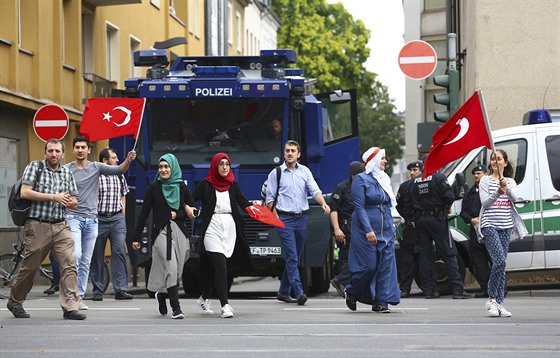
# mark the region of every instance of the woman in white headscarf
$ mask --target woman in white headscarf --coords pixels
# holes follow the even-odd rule
[[[346,304],[352,311],[356,310],[356,302],[372,305],[372,311],[382,313],[390,313],[389,304],[396,305],[400,302],[400,292],[398,284],[394,245],[394,227],[390,207],[396,205],[396,200],[390,184],[390,179],[384,171],[387,161],[385,157],[385,150],[377,147],[372,147],[362,155],[366,172],[356,175],[352,183],[352,195],[355,208],[352,217],[352,244],[350,245],[348,263],[351,274],[350,284],[346,288]]]

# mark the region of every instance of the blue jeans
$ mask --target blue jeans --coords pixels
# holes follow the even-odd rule
[[[86,292],[91,260],[96,241],[98,234],[98,218],[89,218],[73,215],[67,215],[66,219],[70,226],[71,233],[74,240],[74,256],[76,261],[76,265],[78,269],[78,293],[81,298],[83,298]]]
[[[299,273],[298,266],[304,249],[307,232],[308,217],[305,214],[300,217],[296,217],[280,214],[280,218],[284,223],[286,227],[283,229],[277,228],[277,232],[281,240],[282,249],[285,262],[285,267],[278,292],[283,295],[288,296],[292,290],[297,297],[304,293]]]

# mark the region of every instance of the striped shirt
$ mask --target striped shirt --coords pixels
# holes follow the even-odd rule
[[[484,211],[483,215],[480,222],[480,227],[493,227],[500,230],[504,229],[513,228],[513,223],[511,205],[508,195],[505,193],[500,195],[496,201]],[[490,177],[489,184],[489,193],[496,192],[499,188],[499,183],[495,181],[492,177]]]
[[[36,192],[48,194],[57,194],[67,192],[71,195],[78,196],[78,189],[72,173],[69,169],[61,165],[54,171],[50,169],[45,159],[43,172],[39,181],[35,187],[36,176],[38,167],[38,161],[34,161],[28,164],[25,169],[22,178],[22,183],[33,186]],[[59,220],[64,218],[65,210],[63,205],[52,201],[32,201],[30,209],[29,217],[47,220]]]
[[[128,186],[126,180],[123,175],[99,175],[99,195],[98,212],[105,214],[118,212],[122,211],[123,206],[121,198],[129,192]]]

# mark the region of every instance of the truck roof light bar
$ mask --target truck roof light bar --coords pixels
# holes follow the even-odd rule
[[[296,62],[296,56],[293,50],[282,49],[284,50],[261,50],[260,56],[182,56],[177,58],[171,66],[170,71],[174,73],[179,73],[185,70],[189,64],[191,68],[203,66],[236,66],[243,70],[258,70],[268,68],[284,67],[289,64]]]
[[[239,72],[239,67],[235,66],[198,66],[192,68],[193,73],[197,74],[197,77],[204,78],[215,78],[213,77],[220,78],[236,78]]]

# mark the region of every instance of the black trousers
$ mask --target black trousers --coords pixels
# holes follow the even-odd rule
[[[350,281],[351,275],[348,266],[348,256],[351,239],[351,222],[347,220],[346,224],[342,223],[340,227],[343,232],[345,236],[345,243],[337,243],[337,247],[339,248],[339,256],[340,272],[333,278],[337,281],[344,286],[348,285]]]
[[[399,287],[401,291],[410,291],[412,282],[414,278],[415,264],[415,249],[417,238],[416,230],[412,224],[407,224],[403,231],[402,239],[399,241],[400,247],[400,263],[398,267],[398,272],[400,279]]]
[[[450,281],[453,294],[461,294],[464,288],[461,276],[458,269],[457,258],[457,249],[450,234],[448,224],[446,217],[441,218],[430,215],[421,215],[416,222],[416,230],[418,238],[417,249],[419,256],[419,273],[424,286],[423,289],[425,294],[434,293],[437,289],[437,283],[432,273],[435,256],[433,245],[435,244],[438,253],[444,261],[446,273]]]
[[[199,263],[199,282],[202,292],[202,297],[207,300],[211,295],[214,288],[222,306],[228,303],[228,293],[227,270],[227,259],[222,253],[212,252],[206,252],[201,255]]]

